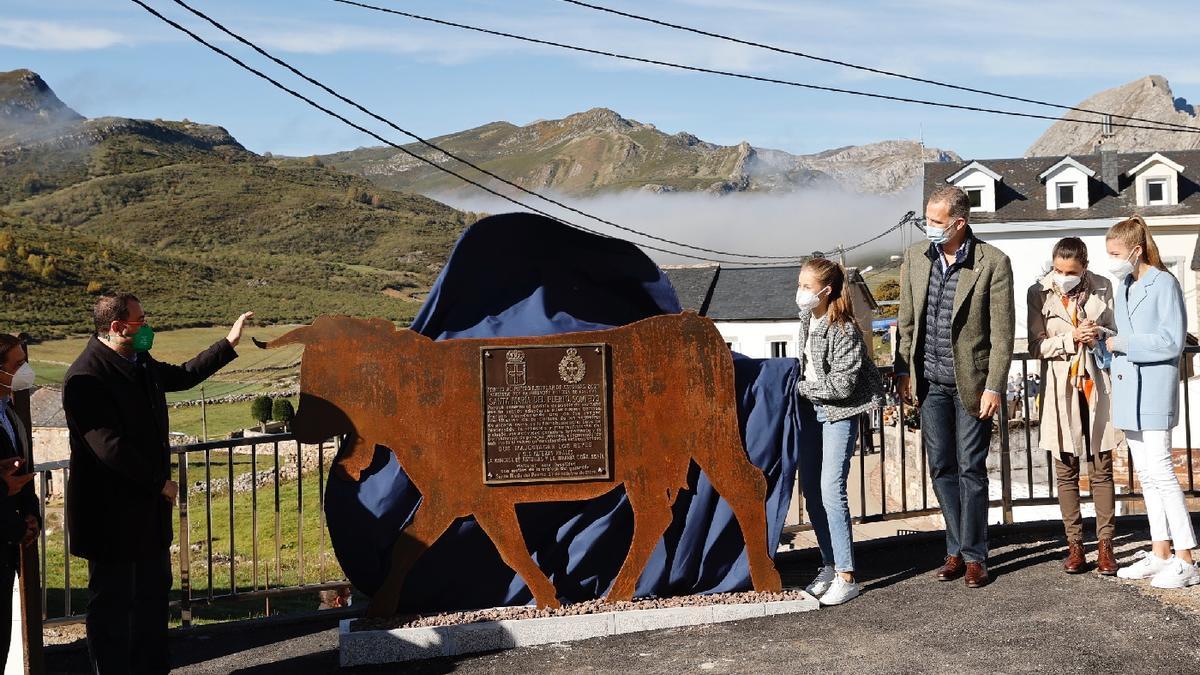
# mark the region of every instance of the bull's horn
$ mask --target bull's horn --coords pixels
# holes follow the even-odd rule
[[[252,338],[253,343],[261,349],[269,349],[292,344],[305,344],[306,337],[310,326],[302,326],[288,332],[281,336],[275,339],[265,343],[258,340],[259,339]]]

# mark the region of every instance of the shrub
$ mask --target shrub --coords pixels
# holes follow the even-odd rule
[[[295,410],[290,400],[286,398],[278,398],[274,400],[272,408],[272,420],[283,423],[288,428],[295,416]]]
[[[88,282],[87,289],[87,293],[92,294],[97,294],[101,293],[103,289],[103,285],[99,282],[93,280]]]
[[[265,423],[271,419],[272,413],[272,399],[264,394],[253,399],[251,405],[251,415],[254,420],[258,421],[265,431]]]

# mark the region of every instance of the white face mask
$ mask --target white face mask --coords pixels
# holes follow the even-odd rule
[[[821,295],[830,287],[826,287],[817,293],[814,293],[805,289],[797,289],[796,300],[797,305],[801,311],[806,311],[814,309],[820,302]]]
[[[35,374],[33,369],[27,361],[18,369],[16,373],[9,373],[6,371],[0,370],[3,374],[10,375],[12,379],[9,388],[13,391],[21,391],[29,389],[34,385],[35,378]]]
[[[1080,283],[1082,277],[1074,275],[1068,275],[1055,273],[1053,279],[1054,282],[1063,293],[1068,293]]]
[[[1134,263],[1130,260],[1134,255],[1137,249],[1133,250],[1130,255],[1123,259],[1113,258],[1108,258],[1108,270],[1109,274],[1118,280],[1122,280],[1133,272],[1134,268]]]

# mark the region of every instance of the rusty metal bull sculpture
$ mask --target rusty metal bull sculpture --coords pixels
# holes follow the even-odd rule
[[[394,545],[388,576],[369,604],[371,616],[395,615],[404,581],[414,562],[460,517],[473,516],[496,547],[503,561],[524,579],[539,607],[559,607],[555,587],[530,556],[516,517],[515,504],[591,499],[624,485],[635,518],[630,549],[606,596],[608,601],[629,600],[653,549],[672,520],[672,505],[680,489],[687,489],[690,460],[694,460],[733,510],[745,540],[753,587],[759,591],[779,591],[782,583],[769,552],[764,504],[767,487],[763,472],[749,461],[739,434],[731,353],[712,322],[693,313],[652,317],[620,328],[519,339],[525,346],[604,342],[611,354],[612,477],[605,480],[532,484],[485,485],[481,477],[480,348],[512,344],[513,338],[434,340],[381,319],[323,316],[260,347],[304,344],[300,380],[300,406],[292,427],[299,441],[313,444],[340,434],[349,438],[337,460],[337,470],[353,481],[371,464],[377,444],[390,449],[423,498],[404,534]]]

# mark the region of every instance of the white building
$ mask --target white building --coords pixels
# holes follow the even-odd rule
[[[1066,236],[1077,236],[1087,243],[1092,270],[1101,273],[1106,255],[1104,236],[1110,226],[1134,213],[1142,215],[1150,227],[1165,264],[1182,285],[1188,307],[1188,332],[1200,335],[1197,298],[1198,240],[1200,217],[1200,151],[1177,151],[1126,153],[1104,150],[1090,155],[925,163],[924,186],[926,196],[939,185],[954,184],[966,190],[972,202],[971,223],[975,234],[1004,251],[1013,263],[1018,349],[1024,350],[1026,331],[1026,290],[1047,270],[1054,242]]]
[[[732,350],[752,358],[794,358],[799,352],[799,324],[795,299],[800,266],[738,268],[709,265],[663,267],[684,309],[694,311],[713,320]],[[865,335],[871,335],[871,322],[878,307],[866,284],[855,268],[850,268],[856,315]]]

